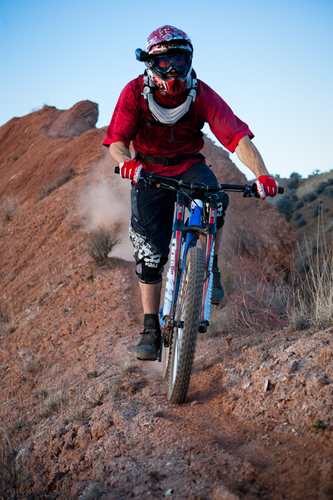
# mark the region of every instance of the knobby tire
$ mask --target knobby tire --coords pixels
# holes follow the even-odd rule
[[[162,348],[162,375],[164,379],[168,379],[170,367],[171,355],[171,345],[167,347],[163,345]]]
[[[173,404],[180,404],[184,402],[189,385],[194,357],[196,340],[201,314],[204,277],[204,255],[202,249],[198,247],[192,247],[187,251],[186,261],[182,276],[176,309],[175,320],[183,322],[183,328],[179,327],[175,328],[172,342],[169,375],[168,400]]]

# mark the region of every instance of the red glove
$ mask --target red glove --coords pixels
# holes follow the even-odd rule
[[[259,177],[255,183],[257,187],[257,190],[260,196],[260,198],[264,200],[266,196],[273,197],[277,195],[278,189],[279,184],[272,177],[268,175],[261,175],[263,176],[259,176]]]
[[[132,179],[133,183],[134,184],[135,184],[139,181],[141,173],[143,166],[139,161],[133,160],[129,160],[131,161],[127,161],[119,163],[121,177],[123,178]]]

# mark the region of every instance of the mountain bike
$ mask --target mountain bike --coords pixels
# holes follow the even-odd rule
[[[213,283],[213,263],[216,229],[216,222],[218,203],[218,192],[224,191],[242,192],[244,197],[259,197],[256,185],[238,185],[224,184],[208,185],[199,183],[189,184],[176,179],[142,171],[139,182],[143,182],[148,186],[152,186],[169,189],[177,193],[175,205],[174,220],[172,231],[170,262],[167,274],[163,305],[159,312],[162,336],[158,361],[162,362],[163,378],[168,379],[168,400],[173,404],[180,404],[184,402],[189,386],[194,357],[197,334],[206,332],[209,325],[211,309],[211,302]],[[115,167],[115,172],[119,174],[119,167]],[[283,193],[283,188],[279,187],[278,192]],[[198,240],[203,241],[202,246],[198,245]]]

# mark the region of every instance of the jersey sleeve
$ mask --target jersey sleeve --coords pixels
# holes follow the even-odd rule
[[[110,124],[107,129],[106,136],[103,142],[106,147],[115,142],[122,142],[129,148],[131,141],[136,134],[139,116],[140,100],[140,93],[138,79],[136,79],[127,84],[121,93],[114,111]]]
[[[226,149],[233,153],[241,138],[248,136],[252,139],[254,135],[249,128],[247,124],[238,118],[227,104],[216,92],[203,82],[199,80],[200,90],[198,99],[199,101],[200,114],[203,120],[208,123],[212,132]]]

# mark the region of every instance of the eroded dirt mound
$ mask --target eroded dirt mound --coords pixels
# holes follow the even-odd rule
[[[159,363],[138,363],[131,353],[142,327],[142,312],[135,273],[126,236],[129,213],[129,184],[112,174],[113,166],[106,149],[101,144],[106,130],[95,129],[96,104],[84,102],[65,112],[48,106],[25,117],[12,120],[0,128],[1,205],[14,198],[18,201],[12,214],[4,218],[0,233],[1,278],[0,391],[0,499],[19,498],[33,492],[45,498],[75,499],[161,498],[229,500],[263,498],[296,500],[333,498],[332,444],[333,376],[331,330],[290,332],[283,317],[283,288],[295,240],[289,225],[273,206],[232,194],[220,259],[226,295],[224,305],[213,309],[210,331],[199,337],[190,389],[184,406],[169,406]],[[88,229],[119,222],[124,240],[104,267],[94,263],[85,250]],[[222,182],[246,182],[224,151],[206,139],[205,154]],[[76,121],[84,123],[88,127],[77,136]]]
[[[78,103],[69,110],[62,111],[58,118],[53,122],[47,132],[50,137],[67,138],[71,138],[80,135],[90,129],[94,129],[98,119],[98,105],[90,101],[83,101]]]
[[[76,105],[68,111],[62,111],[50,106],[45,106],[40,110],[20,118],[14,118],[0,128],[0,139],[1,143],[0,158],[0,168],[1,182],[0,195],[2,200],[4,196],[16,196],[21,205],[26,201],[36,201],[42,191],[51,187],[71,167],[78,175],[96,162],[104,151],[101,144],[105,133],[103,129],[94,129],[94,121],[97,116],[96,104],[86,101]],[[86,133],[79,135],[71,133],[77,127]],[[89,118],[86,123],[84,117]],[[50,130],[54,132],[50,137]]]

